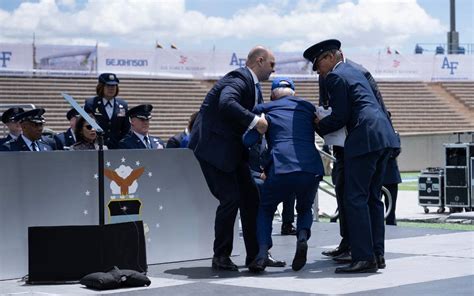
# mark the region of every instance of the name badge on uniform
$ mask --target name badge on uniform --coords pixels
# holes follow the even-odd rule
[[[119,111],[117,115],[119,117],[124,117],[126,116],[126,112],[123,106],[123,105],[120,104],[119,107]]]

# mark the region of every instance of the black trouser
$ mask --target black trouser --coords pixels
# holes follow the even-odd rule
[[[242,163],[237,167],[235,171],[229,173],[220,170],[204,161],[199,161],[205,178],[211,192],[219,201],[219,206],[217,207],[214,228],[215,232],[214,249],[214,256],[230,256],[233,248],[234,225],[236,220],[237,210],[240,210],[240,215],[242,226],[243,236],[246,249],[247,257],[251,258],[255,258],[258,252],[258,246],[256,234],[256,222],[259,198],[259,193],[251,175],[249,167],[247,163]]]
[[[332,181],[335,186],[335,190],[338,209],[339,215],[340,235],[342,239],[339,246],[341,248],[349,248],[349,240],[347,226],[345,208],[343,199],[344,197],[344,147],[334,146],[333,148],[334,156],[336,159],[333,166],[332,175]]]

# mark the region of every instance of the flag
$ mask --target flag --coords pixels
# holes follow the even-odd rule
[[[388,54],[392,54],[391,49],[390,51],[390,47],[387,47],[386,52]]]
[[[170,47],[173,49],[178,49],[176,45],[175,44],[171,44]]]
[[[164,47],[162,45],[157,42],[156,43],[156,48],[158,48],[162,49]]]
[[[396,50],[395,50],[395,54],[401,54]]]

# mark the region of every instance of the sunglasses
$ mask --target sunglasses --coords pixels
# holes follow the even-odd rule
[[[90,125],[85,125],[85,128],[88,130],[92,130],[93,127]]]

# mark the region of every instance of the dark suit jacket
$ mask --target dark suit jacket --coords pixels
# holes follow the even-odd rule
[[[271,102],[257,105],[254,109],[255,114],[264,113],[269,123],[269,128],[266,134],[270,159],[274,166],[276,174],[281,174],[295,172],[306,172],[321,176],[325,175],[321,158],[315,146],[314,123],[314,114],[316,110],[313,104],[297,97],[287,96]]]
[[[7,142],[0,146],[0,151],[31,151],[29,147],[26,144],[22,137],[21,136],[16,139],[17,140],[12,140]],[[55,150],[50,144],[48,140],[42,137],[41,139],[37,140],[37,142],[39,146],[39,150],[42,151],[51,151]]]
[[[56,136],[56,140],[57,138],[61,143],[63,147],[71,147],[75,142],[73,135],[73,132],[70,127],[66,132],[61,133]]]
[[[135,133],[131,132],[128,135],[119,142],[118,149],[147,149],[145,145]],[[161,144],[161,148],[164,148],[164,144],[162,140],[161,139],[157,137],[149,136],[149,140],[152,147],[152,149],[158,149]]]
[[[400,144],[399,140],[395,133],[387,114],[375,96],[367,79],[360,71],[347,63],[341,63],[331,72],[325,77],[325,83],[329,99],[329,104],[332,108],[332,114],[326,117],[320,121],[318,130],[320,134],[324,135],[346,126],[348,133],[345,143],[344,152],[346,158],[356,157],[367,153],[387,148],[399,148]]]
[[[234,171],[239,163],[248,159],[248,152],[242,144],[242,136],[256,115],[251,112],[255,103],[255,85],[250,71],[246,68],[240,68],[227,74],[215,84],[213,88],[209,91],[201,106],[192,130],[190,140],[188,147],[193,150],[195,154],[199,159],[208,163],[222,171],[229,172]]]
[[[127,102],[119,98],[115,98],[114,109],[113,114],[111,119],[109,119],[101,98],[97,96],[86,100],[84,109],[94,111],[95,114],[99,114],[101,115],[96,115],[96,119],[99,125],[104,131],[104,144],[110,149],[117,149],[119,141],[124,138],[128,133],[130,129],[130,123],[126,113],[128,110],[128,106]]]

